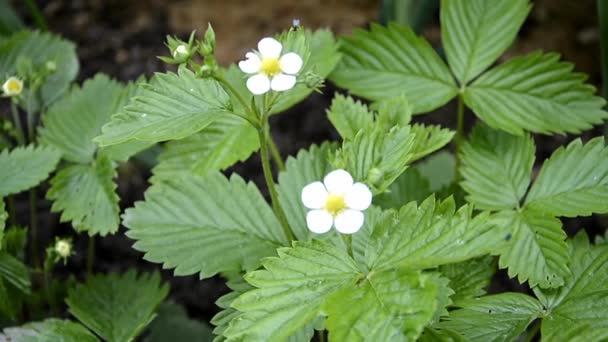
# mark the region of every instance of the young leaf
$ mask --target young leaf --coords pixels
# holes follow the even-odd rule
[[[353,139],[360,129],[373,126],[374,116],[367,106],[349,96],[345,96],[338,94],[334,98],[330,107],[327,111],[327,115],[330,121],[344,140],[349,139]]]
[[[509,277],[517,276],[521,284],[527,280],[531,286],[556,287],[563,285],[564,279],[570,273],[567,266],[569,261],[567,246],[565,242],[566,235],[561,226],[561,222],[553,216],[548,215],[541,211],[529,209],[521,211],[506,211],[498,213],[495,219],[499,226],[506,227],[511,230],[509,242],[500,251],[499,268],[508,268]]]
[[[26,265],[16,258],[4,251],[0,253],[0,278],[4,280],[13,286],[18,290],[24,294],[30,294],[31,283],[29,271]]]
[[[603,137],[598,137],[583,145],[580,139],[575,140],[566,147],[562,147],[556,150],[549,159],[545,161],[541,170],[526,199],[526,206],[540,210],[551,215],[571,217],[580,216],[588,216],[594,213],[608,213],[608,150],[605,146]]]
[[[427,126],[419,124],[415,124],[411,126],[411,132],[415,135],[414,144],[412,151],[413,154],[410,162],[412,162],[422,158],[431,153],[435,152],[449,143],[452,139],[455,133],[448,129],[442,128],[439,126]]]
[[[455,292],[451,299],[454,303],[457,307],[461,301],[481,296],[486,294],[486,290],[489,286],[496,269],[496,265],[495,258],[491,256],[485,256],[461,262],[443,265],[439,269],[440,273],[449,279],[449,287]]]
[[[211,79],[198,79],[192,72],[185,68],[180,68],[177,74],[171,72],[165,73],[157,73],[149,84],[144,84],[140,94],[132,99],[129,105],[117,114],[112,115],[110,122],[103,126],[101,135],[94,139],[101,146],[105,146],[117,144],[133,139],[154,142],[184,138],[199,131],[208,125],[220,115],[228,115],[229,98],[217,82]]]
[[[251,272],[246,275],[246,280],[257,288],[243,294],[232,303],[233,307],[243,313],[233,319],[223,334],[230,339],[236,339],[244,341],[277,341],[284,340],[302,328],[310,324],[322,311],[322,307],[328,296],[340,289],[353,284],[361,275],[358,267],[345,251],[325,242],[314,240],[310,242],[295,241],[292,248],[280,248],[278,252],[279,256],[264,259],[263,264],[265,269]]]
[[[168,285],[162,285],[159,273],[137,275],[135,271],[130,271],[121,275],[113,273],[108,275],[100,275],[89,277],[85,284],[80,284],[70,290],[66,300],[70,313],[86,326],[105,340],[113,342],[129,341],[135,338],[154,318],[154,313],[157,307],[167,295],[169,291]]]
[[[138,241],[133,245],[135,249],[145,252],[145,259],[152,262],[163,263],[164,268],[175,268],[175,275],[188,275],[200,272],[200,278],[207,278],[221,271],[229,271],[236,268],[250,270],[258,267],[261,258],[275,254],[276,247],[288,244],[279,223],[257,188],[251,183],[247,183],[235,173],[230,180],[218,172],[213,172],[204,177],[185,174],[178,178],[168,179],[149,188],[146,194],[146,200],[137,202],[134,208],[127,209],[123,217],[123,223],[129,230],[126,235]]]
[[[50,181],[51,187],[47,193],[47,198],[53,200],[52,212],[61,212],[61,222],[71,221],[74,228],[78,231],[87,231],[90,235],[99,234],[103,236],[117,231],[119,227],[119,196],[115,193],[116,185],[112,180],[117,176],[111,161],[101,155],[96,161],[90,164],[68,166],[57,173]]]
[[[206,341],[211,341],[213,337],[211,329],[207,324],[189,318],[185,309],[181,306],[172,302],[165,302],[160,305],[157,316],[149,326],[149,334],[144,342],[164,342],[168,341],[177,342]]]
[[[0,152],[0,182],[0,197],[18,193],[28,189],[37,185],[48,177],[49,173],[54,170],[61,156],[60,152],[53,148],[44,146],[35,147],[32,145],[25,147],[17,147],[10,152],[6,149]]]
[[[79,324],[68,320],[61,320],[52,318],[39,322],[31,322],[19,327],[13,327],[5,328],[0,336],[0,340],[26,342],[54,341],[69,342],[99,342],[98,338],[88,330]]]
[[[474,204],[477,208],[485,210],[493,210],[512,209],[518,207],[528,187],[535,158],[535,147],[533,139],[529,135],[519,136],[514,136],[504,132],[487,127],[477,126],[473,131],[469,140],[462,148],[462,159],[463,165],[461,172],[464,179],[460,185],[468,192],[467,201]]]
[[[17,60],[25,58],[30,60],[36,70],[44,70],[47,62],[55,63],[56,72],[49,74],[40,90],[40,101],[25,89],[25,98],[29,99],[32,106],[30,110],[36,112],[42,107],[48,106],[65,92],[78,73],[79,65],[74,44],[55,35],[44,32],[30,31],[23,31],[13,35],[8,39],[0,41],[0,75],[16,75]]]
[[[524,130],[543,134],[560,133],[579,133],[608,118],[608,113],[602,109],[607,102],[600,97],[594,96],[595,90],[593,86],[583,83],[586,78],[583,74],[572,72],[572,64],[559,61],[559,55],[552,53],[546,54],[535,52],[526,56],[516,57],[484,74],[464,90],[464,101],[474,112],[490,126],[518,135],[523,134]]]
[[[452,71],[461,84],[465,84],[478,75],[493,63],[511,44],[515,38],[529,11],[531,6],[527,0],[503,1],[471,0],[464,1],[460,0],[442,0],[440,13],[442,38],[447,58]]]
[[[61,151],[64,159],[76,163],[88,163],[94,161],[97,145],[91,140],[101,133],[101,128],[115,112],[124,88],[117,82],[102,74],[98,74],[93,78],[84,82],[82,88],[74,87],[66,96],[55,102],[43,116],[44,127],[40,130],[41,142],[54,147]]]
[[[371,109],[377,111],[376,123],[381,129],[388,130],[394,126],[407,126],[411,121],[413,109],[407,97],[403,94],[400,95],[380,100],[371,104]]]
[[[333,341],[408,341],[415,340],[420,334],[425,326],[432,318],[435,311],[437,286],[428,275],[424,275],[419,271],[395,270],[389,272],[373,273],[362,281],[353,286],[343,288],[330,296],[325,304],[324,311],[328,316],[326,326],[329,333],[329,339]]]
[[[437,325],[441,328],[446,328],[457,332],[472,342],[494,342],[513,341],[522,333],[531,322],[543,313],[543,306],[534,298],[522,293],[505,293],[467,300],[460,303],[461,309],[450,312],[450,316]]]
[[[231,166],[235,163],[246,159],[259,148],[259,142],[256,130],[248,123],[242,119],[235,116],[221,116],[200,132],[183,139],[168,142],[159,157],[159,162],[153,169],[153,181],[172,178],[183,172],[204,175],[210,171],[223,170]]]
[[[411,29],[397,24],[390,24],[387,28],[373,23],[370,31],[356,30],[352,37],[343,38],[340,50],[344,56],[329,78],[339,86],[345,88],[354,94],[374,100],[379,100],[403,94],[407,96],[413,107],[413,113],[425,113],[443,105],[455,96],[458,91],[448,68],[426,40],[415,35]]]

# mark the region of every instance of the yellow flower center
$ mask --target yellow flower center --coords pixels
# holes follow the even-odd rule
[[[333,194],[330,193],[326,201],[325,207],[324,208],[333,216],[335,216],[340,212],[346,208],[346,205],[344,197],[345,196]]]
[[[21,83],[18,80],[12,79],[7,81],[7,88],[10,93],[20,93],[22,88],[22,87]]]
[[[269,58],[263,58],[260,70],[262,73],[269,77],[272,77],[281,72],[281,70],[280,63],[278,58],[271,57]]]

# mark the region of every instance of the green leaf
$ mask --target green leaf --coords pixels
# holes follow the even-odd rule
[[[54,170],[61,156],[59,152],[50,147],[29,145],[26,147],[18,147],[9,152],[7,148],[0,153],[0,165],[3,165],[0,169],[0,197],[18,193],[35,186],[47,178],[49,174]]]
[[[92,235],[97,234],[104,236],[110,233],[115,233],[119,227],[119,198],[115,191],[117,186],[112,180],[117,176],[110,159],[102,157],[92,163],[85,165],[73,165],[60,170],[50,182],[52,186],[47,193],[47,198],[53,200],[52,212],[61,212],[61,222],[72,222],[73,227],[78,231],[85,231]]]
[[[491,65],[513,42],[531,7],[528,0],[502,1],[471,0],[441,0],[441,34],[447,58],[452,71],[461,84],[466,84]]]
[[[21,314],[22,310],[23,302],[25,295],[17,289],[10,283],[1,277],[0,278],[0,318],[7,318],[14,322],[18,320]],[[0,333],[0,337],[2,336]]]
[[[489,286],[496,269],[496,265],[495,258],[491,256],[485,256],[461,262],[443,265],[439,268],[440,273],[449,279],[449,287],[455,292],[451,299],[457,307],[461,301],[481,296],[486,294],[486,290]]]
[[[237,339],[245,341],[281,341],[310,324],[322,311],[323,304],[330,294],[346,286],[354,284],[360,275],[358,267],[345,251],[327,243],[314,240],[310,242],[295,241],[292,248],[279,248],[277,257],[265,258],[263,264],[265,269],[251,272],[246,275],[246,280],[257,288],[241,295],[231,305],[242,313],[232,320],[224,335],[230,339]]]
[[[44,127],[40,130],[41,142],[54,147],[61,151],[64,159],[76,163],[88,163],[94,161],[97,145],[91,140],[101,133],[101,128],[109,119],[116,109],[124,88],[117,82],[102,74],[97,74],[95,77],[84,82],[81,89],[76,86],[64,97],[53,104],[43,116]],[[105,99],[100,102],[100,98]]]
[[[522,333],[531,322],[543,313],[543,307],[535,298],[519,293],[503,293],[464,301],[459,305],[463,308],[452,311],[445,321],[439,323],[439,327],[453,330],[465,337],[472,342],[478,341],[483,342],[513,341]]]
[[[0,42],[0,75],[15,75],[18,61],[24,58],[29,59],[37,70],[44,70],[46,62],[52,62],[56,63],[56,72],[48,75],[40,91],[41,104],[37,97],[27,91],[28,83],[23,97],[31,102],[31,110],[35,112],[41,108],[49,105],[60,97],[68,89],[70,84],[78,74],[79,65],[76,53],[76,48],[73,43],[50,33],[34,31],[23,31],[12,35],[7,39]]]
[[[332,81],[356,95],[375,100],[379,100],[403,94],[407,96],[413,107],[413,114],[428,112],[445,104],[456,95],[458,91],[448,68],[427,41],[415,35],[410,28],[394,24],[385,27],[372,23],[370,31],[356,30],[353,36],[342,39],[340,49],[344,56],[330,77]]]
[[[135,249],[145,252],[145,259],[152,262],[163,263],[164,268],[175,268],[175,275],[188,275],[200,272],[200,278],[207,278],[221,271],[228,271],[238,268],[249,270],[258,268],[261,258],[275,254],[276,247],[288,244],[278,221],[255,185],[246,182],[236,174],[229,180],[218,172],[213,172],[204,177],[185,174],[178,178],[168,179],[149,188],[145,195],[146,200],[135,203],[135,208],[127,209],[123,217],[123,224],[130,229],[126,234],[137,241],[134,245]]]
[[[408,99],[404,94],[403,94],[389,98],[383,99],[379,101],[372,103],[371,108],[372,109],[377,111],[376,122],[383,129],[388,130],[394,126],[406,126],[411,122],[412,116],[412,108]]]
[[[557,216],[573,217],[578,216],[588,216],[594,213],[608,213],[608,150],[605,146],[603,137],[597,137],[583,145],[580,139],[575,140],[566,147],[561,147],[555,151],[549,159],[545,161],[526,199],[526,206]]]
[[[19,31],[25,26],[15,11],[10,4],[8,0],[0,0],[0,36],[8,36],[15,32]]]
[[[535,52],[528,55],[514,58],[484,74],[466,88],[463,94],[465,103],[484,121],[491,126],[520,136],[525,131],[547,134],[556,133],[578,133],[604,121],[608,117],[608,113],[602,109],[606,103],[604,99],[594,95],[596,91],[593,86],[583,83],[586,78],[583,74],[572,72],[573,65],[569,63],[559,62],[559,55],[554,53],[545,54]]]
[[[328,316],[326,324],[330,340],[335,341],[411,341],[416,339],[433,316],[436,304],[435,300],[437,285],[433,283],[428,275],[422,275],[420,271],[395,270],[389,272],[375,273],[353,286],[344,288],[331,295],[325,304],[324,311]]]
[[[527,280],[531,286],[556,287],[563,285],[565,277],[569,274],[568,266],[569,259],[565,233],[561,228],[561,222],[552,216],[536,210],[525,209],[519,212],[507,211],[498,213],[495,218],[497,224],[511,230],[509,242],[500,251],[499,268],[508,268],[508,274],[511,278],[517,275],[520,284]]]
[[[149,334],[145,341],[148,342],[163,342],[170,341],[174,342],[211,341],[213,338],[211,328],[207,325],[203,323],[189,318],[185,309],[181,306],[172,302],[165,302],[160,305],[157,316],[149,326]]]
[[[497,210],[517,208],[529,185],[535,158],[535,147],[533,139],[528,135],[514,136],[504,132],[481,126],[476,126],[473,131],[469,140],[463,145],[461,158],[463,163],[461,172],[464,179],[460,185],[468,192],[467,201],[474,204],[477,208],[485,210]]]
[[[63,342],[99,342],[98,338],[80,324],[67,320],[61,320],[53,318],[38,322],[34,322],[28,323],[20,327],[15,327],[5,328],[2,334],[0,334],[0,339],[6,339],[7,341],[30,342],[40,342],[44,341]]]
[[[25,264],[16,258],[3,251],[4,252],[0,252],[0,277],[24,294],[30,294],[30,290],[31,286],[29,270]]]
[[[153,169],[153,181],[172,178],[181,173],[189,173],[204,175],[211,171],[223,170],[231,166],[236,162],[245,160],[259,148],[259,140],[256,130],[247,122],[235,116],[221,116],[200,132],[183,139],[168,142],[159,157],[159,162]]]
[[[70,313],[90,329],[105,340],[110,341],[129,341],[135,338],[154,318],[154,313],[157,307],[167,295],[169,291],[168,285],[162,285],[159,273],[137,275],[135,271],[130,271],[121,275],[115,273],[88,277],[86,284],[80,284],[70,290],[66,300]]]
[[[5,210],[5,206],[4,202],[2,198],[0,198],[0,250],[2,250],[2,243],[6,220],[8,219],[8,214]]]
[[[330,107],[327,113],[329,119],[343,139],[353,139],[359,131],[364,128],[369,127],[374,123],[374,116],[367,106],[359,101],[355,100],[351,97],[338,94],[334,98]]]
[[[542,335],[542,341],[565,342],[577,342],[600,341],[604,341],[608,340],[608,328],[593,328],[589,325],[572,325],[570,321],[568,324],[561,327],[548,336]]]
[[[452,184],[455,178],[455,157],[449,152],[441,151],[432,155],[415,165],[414,168],[418,170],[429,182],[430,189],[433,193]]]
[[[228,115],[229,98],[217,82],[211,79],[198,79],[192,72],[185,68],[180,68],[177,74],[171,72],[165,73],[157,73],[150,83],[142,85],[141,93],[132,99],[120,113],[112,115],[110,122],[103,126],[101,135],[94,139],[101,146],[105,146],[117,144],[133,139],[152,142],[184,138],[199,131],[207,126],[220,115]]]
[[[469,342],[469,340],[463,337],[457,333],[452,330],[446,329],[438,329],[427,327],[423,332],[422,336],[416,341],[421,342]]]
[[[411,128],[411,132],[415,135],[414,144],[412,151],[413,155],[410,161],[412,162],[438,150],[448,144],[456,133],[448,129],[442,128],[439,126],[427,126],[419,124],[414,124]]]
[[[506,233],[501,227],[497,227],[489,218],[488,213],[483,213],[473,218],[471,207],[465,206],[456,211],[454,200],[450,198],[442,202],[438,202],[431,196],[419,206],[412,202],[401,208],[398,212],[393,211],[393,215],[383,222],[379,222],[374,228],[366,254],[366,264],[371,269],[389,269],[399,267],[423,269],[465,260],[494,252],[496,248],[502,244]]]
[[[429,181],[422,175],[418,169],[414,168],[408,168],[405,172],[400,175],[390,186],[387,191],[374,197],[373,202],[383,208],[387,209],[391,208],[398,209],[404,205],[412,201],[421,202],[431,194]]]

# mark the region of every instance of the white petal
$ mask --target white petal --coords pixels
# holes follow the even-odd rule
[[[302,190],[301,197],[304,206],[310,209],[319,209],[325,205],[328,197],[328,193],[324,186],[322,182],[317,181],[309,184],[305,186]]]
[[[311,232],[318,234],[322,234],[328,232],[331,228],[333,224],[333,218],[327,211],[323,210],[313,210],[308,213],[306,218],[308,227]]]
[[[343,234],[353,234],[357,232],[362,226],[364,222],[364,216],[362,212],[356,210],[348,209],[341,212],[336,216],[335,221],[335,226],[337,231]]]
[[[260,58],[254,53],[250,52],[246,54],[246,60],[240,61],[238,65],[241,70],[246,73],[257,73],[259,70],[261,66],[261,62]]]
[[[270,79],[265,75],[261,74],[257,74],[249,78],[246,83],[247,87],[254,95],[258,95],[266,93],[270,90]]]
[[[328,192],[336,194],[344,194],[352,187],[353,183],[353,179],[351,175],[346,171],[342,169],[338,169],[333,171],[326,175],[323,182]]]
[[[270,57],[279,58],[282,48],[282,44],[278,41],[270,37],[266,37],[259,41],[258,46],[258,50],[262,56],[266,58]]]
[[[292,75],[288,75],[280,73],[278,74],[272,78],[271,83],[271,89],[277,91],[285,91],[290,89],[293,88],[296,83],[296,77]]]
[[[369,188],[365,184],[361,183],[356,183],[345,193],[345,203],[349,208],[361,211],[367,209],[371,205],[372,199],[372,194]]]
[[[282,56],[279,61],[281,69],[284,73],[291,74],[295,74],[300,71],[303,63],[302,58],[296,53],[291,52]]]

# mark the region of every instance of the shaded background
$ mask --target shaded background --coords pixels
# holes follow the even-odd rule
[[[56,0],[52,1],[37,1],[48,22],[50,30],[76,43],[81,66],[78,81],[83,80],[101,72],[123,81],[133,80],[143,73],[147,76],[169,68],[155,57],[169,54],[163,44],[165,35],[170,34],[186,39],[193,29],[202,35],[209,21],[214,27],[217,38],[217,56],[221,64],[226,65],[238,61],[264,36],[273,34],[289,27],[296,17],[308,28],[328,27],[338,35],[349,34],[354,28],[365,27],[383,14],[381,0],[262,0],[250,1],[228,0],[188,0],[174,1],[152,0]],[[590,83],[599,87],[601,81],[599,35],[595,0],[537,0],[514,45],[500,60],[539,49],[557,52],[576,65],[575,69],[590,75]],[[299,149],[321,141],[338,137],[326,118],[325,111],[337,89],[328,83],[323,94],[315,94],[289,111],[272,119],[273,133],[283,155],[293,155]],[[227,290],[221,278],[200,281],[197,276],[172,277],[172,270],[163,271],[163,278],[171,282],[171,298],[185,306],[192,317],[208,320],[218,311],[213,302]],[[158,269],[159,265],[142,261],[142,254],[130,248],[133,242],[124,236],[123,228],[116,235],[97,239],[95,270],[101,272],[124,270],[130,267],[146,270]],[[119,171],[119,193],[123,209],[131,206],[134,201],[141,199],[146,188],[149,171],[145,161],[140,160],[122,165]],[[58,215],[50,214],[50,203],[41,199],[41,244],[51,243],[52,236],[73,234],[70,225],[58,223]],[[57,268],[60,275],[75,274],[81,280],[85,274],[87,236],[77,236],[75,240],[77,253],[66,266]],[[538,160],[544,160],[555,148],[572,140],[574,136],[535,136],[538,149],[535,172],[539,170]],[[454,102],[416,120],[454,128],[456,112]],[[595,217],[564,220],[567,232],[571,235],[582,227],[586,227],[592,235],[607,225],[605,219]],[[261,168],[255,156],[231,169],[259,184],[263,183]],[[440,49],[439,9],[435,9],[421,32],[434,46]],[[526,290],[501,271],[490,291]],[[32,20],[20,1],[13,1],[14,5],[32,27]],[[602,126],[583,134],[583,138],[605,134]],[[473,125],[475,118],[470,113],[466,116],[468,129]],[[25,197],[21,209],[27,211]]]

